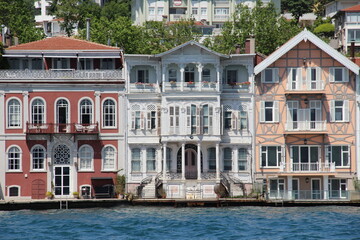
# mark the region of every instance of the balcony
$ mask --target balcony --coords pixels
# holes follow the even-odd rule
[[[27,80],[24,82],[28,82],[30,80],[39,81],[43,80],[50,81],[57,81],[80,80],[84,81],[85,80],[122,80],[122,70],[83,70],[65,69],[61,69],[57,70],[53,69],[54,70],[0,70],[0,79],[5,80]]]
[[[159,90],[160,90],[158,85],[154,83],[144,83],[138,82],[136,83],[130,83],[130,92],[134,93],[135,92],[145,92],[143,93],[159,92]]]
[[[316,162],[312,163],[281,163],[280,166],[280,172],[297,173],[334,173],[335,171],[335,164],[334,162],[328,163],[323,163]]]
[[[39,124],[27,123],[26,132],[26,134],[31,134],[29,135],[36,134],[98,134],[99,132],[98,123],[90,124],[85,124],[73,123],[65,124],[49,123]]]
[[[289,121],[291,122],[286,122],[285,129],[285,131],[291,132],[295,132],[297,134],[300,132],[305,132],[303,131],[310,133],[310,134],[316,132],[322,132],[326,131],[326,121]]]
[[[314,201],[314,200],[318,201],[323,200],[330,200],[345,201],[350,199],[350,197],[354,191],[338,190],[327,191],[321,190],[294,190],[290,191],[278,190],[270,190],[268,193],[267,197],[272,200],[296,200],[300,201],[305,200],[310,200]]]
[[[322,80],[318,80],[317,81],[313,81],[293,82],[288,82],[286,92],[287,94],[291,93],[296,94],[302,93],[303,94],[322,93],[323,93],[325,86],[324,81]]]
[[[222,89],[225,91],[230,91],[245,92],[249,92],[250,88],[250,84],[249,82],[246,82],[242,83],[232,83],[224,84],[222,85]]]
[[[187,17],[187,15],[185,14],[170,14],[170,21],[177,21],[182,19],[186,19]]]
[[[220,21],[227,21],[229,19],[229,15],[214,15],[214,21],[217,21],[215,20]]]
[[[192,91],[199,92],[197,91],[204,92],[213,92],[218,91],[218,83],[214,82],[201,82],[203,83],[195,82],[165,82],[165,91]]]

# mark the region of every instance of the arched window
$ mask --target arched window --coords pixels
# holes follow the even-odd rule
[[[13,147],[11,147],[8,151],[8,155],[7,153],[8,159],[8,170],[20,170],[21,168],[21,152],[19,148],[15,146]]]
[[[93,149],[89,146],[87,145],[83,145],[79,150],[79,170],[93,170]]]
[[[103,127],[115,127],[116,125],[116,109],[114,100],[108,99],[104,101],[103,106]]]
[[[45,110],[45,105],[43,100],[39,99],[36,99],[32,102],[31,107],[31,120],[33,124],[43,124],[45,121],[45,116],[44,118]]]
[[[148,148],[147,151],[147,162],[146,160],[147,164],[147,172],[152,172],[156,171],[156,150],[153,148]]]
[[[92,103],[89,99],[85,99],[80,102],[80,123],[83,124],[91,124],[92,122]]]
[[[115,157],[116,159],[115,153],[115,149],[113,147],[109,146],[108,146],[103,149],[103,157],[102,155],[103,162],[102,166],[103,170],[114,170],[115,168]]]
[[[35,170],[44,170],[45,168],[45,149],[41,146],[34,146],[31,152],[32,156],[32,169]]]
[[[224,148],[224,156],[223,160],[224,158],[223,170],[226,171],[231,171],[232,169],[232,149],[230,148]]]
[[[69,116],[68,118],[69,112],[69,106],[68,102],[64,99],[59,99],[56,104],[57,118],[57,123],[60,124],[65,124],[69,122]]]
[[[20,196],[20,190],[19,186],[10,186],[8,192],[8,196],[11,197],[15,197]]]
[[[131,167],[132,172],[140,172],[141,160],[141,152],[139,148],[134,148],[133,150],[132,148],[131,155],[131,163],[132,169]]]
[[[16,99],[11,99],[8,103],[8,127],[21,127],[21,107],[20,102]]]

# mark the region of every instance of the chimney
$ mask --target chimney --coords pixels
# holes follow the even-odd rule
[[[245,54],[255,54],[255,38],[253,37],[249,37],[251,38],[246,39],[245,44]]]
[[[86,40],[89,41],[90,41],[90,18],[86,18]]]
[[[351,41],[350,52],[350,57],[353,62],[355,59],[355,42],[353,41]]]
[[[235,54],[240,54],[241,52],[241,48],[240,44],[236,44],[235,47]]]

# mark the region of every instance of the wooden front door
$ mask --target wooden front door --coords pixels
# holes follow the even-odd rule
[[[32,199],[43,199],[45,198],[46,188],[45,183],[44,181],[40,179],[35,179],[37,180],[32,181],[32,195],[31,193]]]
[[[185,175],[186,179],[197,179],[197,165],[196,152],[192,149],[187,149],[185,153]]]

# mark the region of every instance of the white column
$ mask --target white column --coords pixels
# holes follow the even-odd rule
[[[142,175],[146,174],[147,165],[146,158],[147,157],[146,154],[146,149],[147,148],[143,147],[141,149],[141,156],[142,156],[141,160],[141,164],[140,169],[141,167],[141,172],[144,174]]]
[[[292,183],[293,178],[292,176],[288,176],[287,179],[287,184],[288,188],[287,195],[288,193],[287,199],[291,200],[292,199],[293,183],[293,181]]]
[[[185,143],[182,143],[182,165],[181,163],[182,169],[182,179],[185,180]]]
[[[165,88],[166,76],[166,65],[163,65],[162,68],[162,91],[165,92]]]
[[[324,195],[324,199],[328,199],[329,198],[329,194],[328,181],[328,176],[323,176],[323,185]]]
[[[216,146],[216,180],[220,180],[220,163],[219,148],[219,143],[217,143]]]
[[[219,91],[220,91],[220,85],[222,82],[221,75],[220,64],[217,64],[216,67],[216,72],[217,76],[216,81],[217,81],[216,86],[216,90]]]
[[[167,152],[167,145],[166,141],[163,145],[163,180],[167,179],[166,178],[167,160],[166,162],[167,158],[166,160]]]
[[[0,91],[0,116],[2,116],[3,122],[2,120],[2,124],[0,124],[0,158],[3,159],[7,159],[6,155],[5,132],[4,125],[6,121],[5,110],[6,106],[5,101],[5,91]],[[6,187],[6,177],[5,179],[6,171],[6,161],[4,160],[0,162],[0,188],[1,186],[0,193],[0,199],[4,199],[6,192],[5,185]]]
[[[22,93],[23,97],[23,131],[26,132],[26,127],[27,127],[26,125],[28,121],[29,117],[29,101],[28,96],[29,98],[29,93],[26,91],[25,91]]]
[[[99,91],[95,91],[94,95],[95,97],[95,123],[97,123],[99,128],[100,128],[101,120],[101,106],[100,99],[101,93]]]
[[[184,70],[185,72],[184,66],[182,63],[180,66],[180,76],[181,90],[182,92],[184,89],[184,83],[185,85],[184,80]]]
[[[233,165],[234,169],[231,170],[234,172],[238,172],[239,167],[238,166],[238,149],[237,147],[233,147],[233,155],[232,159],[233,161]]]
[[[198,142],[197,147],[197,179],[200,180],[201,180],[201,144],[202,143]]]
[[[198,64],[197,66],[199,78],[198,77],[199,81],[199,91],[203,90],[202,89],[202,76],[203,66],[202,64]]]

